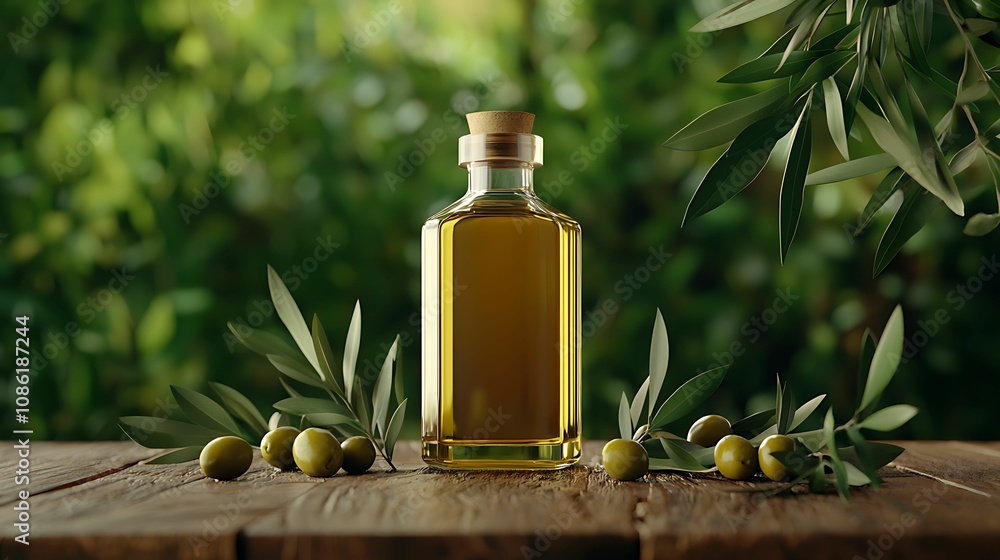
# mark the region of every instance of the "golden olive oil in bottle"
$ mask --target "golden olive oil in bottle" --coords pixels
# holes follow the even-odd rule
[[[542,138],[531,133],[534,115],[521,112],[494,111],[468,114],[470,133],[459,140],[459,165],[468,170],[468,189],[464,197],[427,220],[422,229],[422,458],[431,466],[460,469],[557,469],[572,465],[580,458],[580,224],[540,200],[533,191],[533,170],[542,164]]]

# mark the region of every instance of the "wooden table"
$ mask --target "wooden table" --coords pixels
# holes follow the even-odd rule
[[[883,488],[855,490],[848,505],[836,495],[805,495],[771,498],[729,491],[747,484],[724,481],[715,475],[652,474],[647,482],[617,483],[596,467],[601,443],[587,443],[582,466],[554,473],[443,472],[422,468],[416,442],[401,442],[396,450],[402,472],[314,479],[298,473],[278,473],[258,458],[249,473],[234,482],[220,483],[204,478],[195,462],[168,466],[142,464],[153,452],[130,443],[31,443],[30,547],[13,541],[17,532],[11,521],[19,487],[14,486],[15,454],[7,442],[0,463],[3,522],[0,526],[0,558],[200,559],[427,558],[767,558],[852,559],[996,557],[1000,548],[1000,443],[905,442],[906,453],[883,470]]]

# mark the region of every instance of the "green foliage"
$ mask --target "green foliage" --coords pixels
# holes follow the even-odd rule
[[[795,440],[795,449],[774,454],[791,474],[792,481],[783,485],[752,490],[772,494],[781,493],[808,479],[811,491],[821,492],[834,487],[844,500],[849,500],[849,488],[853,486],[880,485],[876,470],[897,457],[904,449],[892,445],[869,442],[862,436],[861,429],[888,431],[897,429],[917,414],[917,408],[910,405],[895,405],[871,412],[895,374],[899,363],[904,336],[902,310],[897,306],[888,320],[879,342],[874,344],[874,337],[867,331],[861,342],[860,367],[865,373],[863,381],[864,390],[852,419],[837,427],[832,407],[828,408],[821,430],[794,432],[818,407],[827,395],[815,397],[796,409],[791,389],[778,376],[774,408],[751,415],[732,424],[733,433],[747,437],[755,447],[772,434],[785,434]],[[640,427],[632,437],[632,422],[628,397],[623,392],[618,413],[621,437],[641,442],[650,456],[650,470],[702,473],[714,471],[714,447],[705,448],[663,431],[673,422],[688,414],[716,390],[725,372],[724,368],[704,373],[686,383],[664,403],[666,407],[677,394],[685,395],[685,400],[675,402],[671,412],[656,414],[648,425]],[[658,309],[652,343],[654,349],[667,346],[667,334]],[[844,432],[852,446],[841,446],[836,437]],[[658,367],[650,371],[662,377],[667,373]],[[700,377],[717,373],[711,380],[698,382]],[[642,401],[641,388],[631,404]],[[832,477],[826,474],[827,467],[833,472]],[[652,392],[649,404],[655,404]]]
[[[343,374],[345,380],[356,380],[353,400],[341,390],[328,365],[332,359],[319,318],[314,316],[314,332],[309,331],[295,302],[281,278],[267,266],[272,302],[280,318],[298,344],[305,358],[313,364],[313,369],[304,366],[296,355],[289,355],[268,337],[240,336],[240,341],[256,353],[265,355],[276,369],[291,380],[326,393],[322,398],[306,397],[283,382],[290,397],[275,402],[273,408],[286,416],[275,423],[282,426],[291,418],[300,418],[300,425],[329,427],[345,436],[366,436],[393,470],[392,455],[405,415],[405,399],[400,400],[390,420],[389,413],[394,364],[399,362],[399,336],[387,352],[372,395],[370,416],[363,386],[354,371],[360,343],[360,303],[356,303],[347,340]],[[266,432],[263,417],[244,395],[225,385],[213,384],[222,404],[205,395],[186,388],[171,386],[172,395],[189,423],[154,417],[123,417],[119,419],[121,427],[132,440],[147,447],[158,448],[184,447],[157,457],[156,463],[182,462],[196,458],[204,444],[220,435],[236,435],[255,445]],[[243,422],[239,426],[234,416]]]
[[[696,217],[719,206],[746,187],[760,172],[772,147],[788,130],[773,125],[788,119],[787,106],[804,106],[794,125],[779,198],[780,257],[784,261],[799,221],[805,185],[840,181],[892,167],[884,189],[876,189],[868,203],[871,210],[881,207],[892,191],[902,188],[905,197],[879,243],[874,269],[877,276],[923,226],[941,202],[956,215],[965,216],[965,203],[953,176],[960,171],[945,157],[947,152],[979,151],[983,156],[983,165],[992,176],[999,212],[972,215],[964,229],[966,234],[981,237],[1000,225],[1000,188],[997,184],[999,154],[994,150],[995,136],[981,133],[991,123],[1000,100],[1000,88],[969,39],[970,35],[996,46],[997,14],[988,2],[965,2],[957,12],[950,0],[939,2],[954,26],[948,34],[931,34],[935,0],[907,0],[887,3],[828,0],[799,0],[786,21],[787,32],[766,53],[723,76],[720,82],[747,83],[780,79],[784,85],[719,107],[694,121],[665,143],[676,149],[703,149],[736,136],[726,153],[713,165],[692,197],[685,218]],[[809,128],[814,100],[824,100],[827,129],[842,157],[850,160],[848,135],[854,135],[857,115],[872,139],[885,153],[856,159],[808,174],[812,149]],[[703,19],[691,31],[717,31],[767,16],[797,2],[786,0],[742,0]],[[928,54],[956,35],[963,41],[962,55],[945,65],[963,68],[954,81],[929,65]],[[936,85],[949,94],[950,105],[935,126],[913,84]],[[890,88],[889,79],[902,86],[902,95]],[[692,143],[690,138],[711,137],[711,142]]]

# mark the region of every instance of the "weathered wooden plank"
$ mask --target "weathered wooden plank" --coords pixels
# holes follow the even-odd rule
[[[69,442],[41,442],[36,440],[29,443],[30,481],[28,488],[33,496],[64,486],[113,473],[155,455],[157,451],[147,449],[130,442],[111,442],[91,443]],[[14,501],[21,487],[14,485],[14,476],[19,460],[19,450],[13,449],[18,442],[13,441],[2,443],[6,450],[0,458],[0,472],[5,473],[0,479],[0,504],[7,504]]]
[[[898,472],[892,466],[882,469],[887,478],[881,489],[854,489],[850,504],[833,495],[805,495],[771,498],[728,491],[739,484],[705,476],[658,475],[648,501],[641,505],[639,520],[644,558],[710,558],[747,556],[819,560],[849,558],[942,558],[960,551],[974,557],[990,557],[1000,544],[1000,501],[908,472]],[[906,442],[907,452],[901,462],[928,454],[937,458],[926,466],[932,473],[946,467],[961,470],[961,466],[944,455],[948,446],[935,443]]]
[[[583,466],[552,473],[512,472],[443,472],[422,468],[415,442],[401,442],[396,456],[402,472],[312,479],[299,473],[278,473],[258,459],[249,473],[235,482],[219,483],[203,478],[195,462],[171,466],[141,465],[115,470],[151,452],[125,443],[59,444],[37,442],[32,449],[34,461],[64,464],[69,470],[48,473],[54,489],[32,497],[32,547],[12,543],[13,526],[0,526],[0,558],[68,558],[269,558],[386,557],[501,558],[519,557],[712,558],[733,554],[790,558],[934,558],[957,552],[988,558],[1000,545],[1000,505],[995,488],[1000,476],[1000,443],[905,442],[906,454],[883,471],[887,483],[880,490],[856,489],[848,505],[834,494],[771,498],[729,491],[739,485],[716,476],[652,475],[648,481],[619,484],[591,465],[597,464],[601,442],[585,445]],[[91,469],[78,466],[82,456]]]
[[[137,465],[89,482],[38,496],[31,501],[32,522],[29,548],[13,542],[14,528],[8,524],[0,528],[0,557],[20,558],[171,559],[206,559],[233,560],[237,559],[237,534],[248,521],[284,505],[321,482],[302,475],[280,475],[258,458],[249,472],[235,482],[218,482],[204,478],[195,462],[178,465]]]
[[[404,473],[374,473],[358,477],[337,477],[303,495],[283,509],[248,524],[243,535],[248,558],[263,559],[353,557],[388,558],[558,558],[579,557],[638,558],[638,536],[631,519],[634,506],[648,489],[608,484],[603,474],[582,466],[559,472],[443,472],[422,468],[416,453],[416,442],[408,442],[407,448],[397,451]],[[601,448],[598,444],[588,444],[584,452],[592,455]]]

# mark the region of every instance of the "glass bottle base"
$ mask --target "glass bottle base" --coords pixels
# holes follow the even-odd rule
[[[422,457],[425,463],[436,468],[451,470],[556,470],[569,467],[579,461],[581,454],[581,439],[577,437],[560,443],[522,444],[472,444],[450,443],[428,440],[422,441]]]

